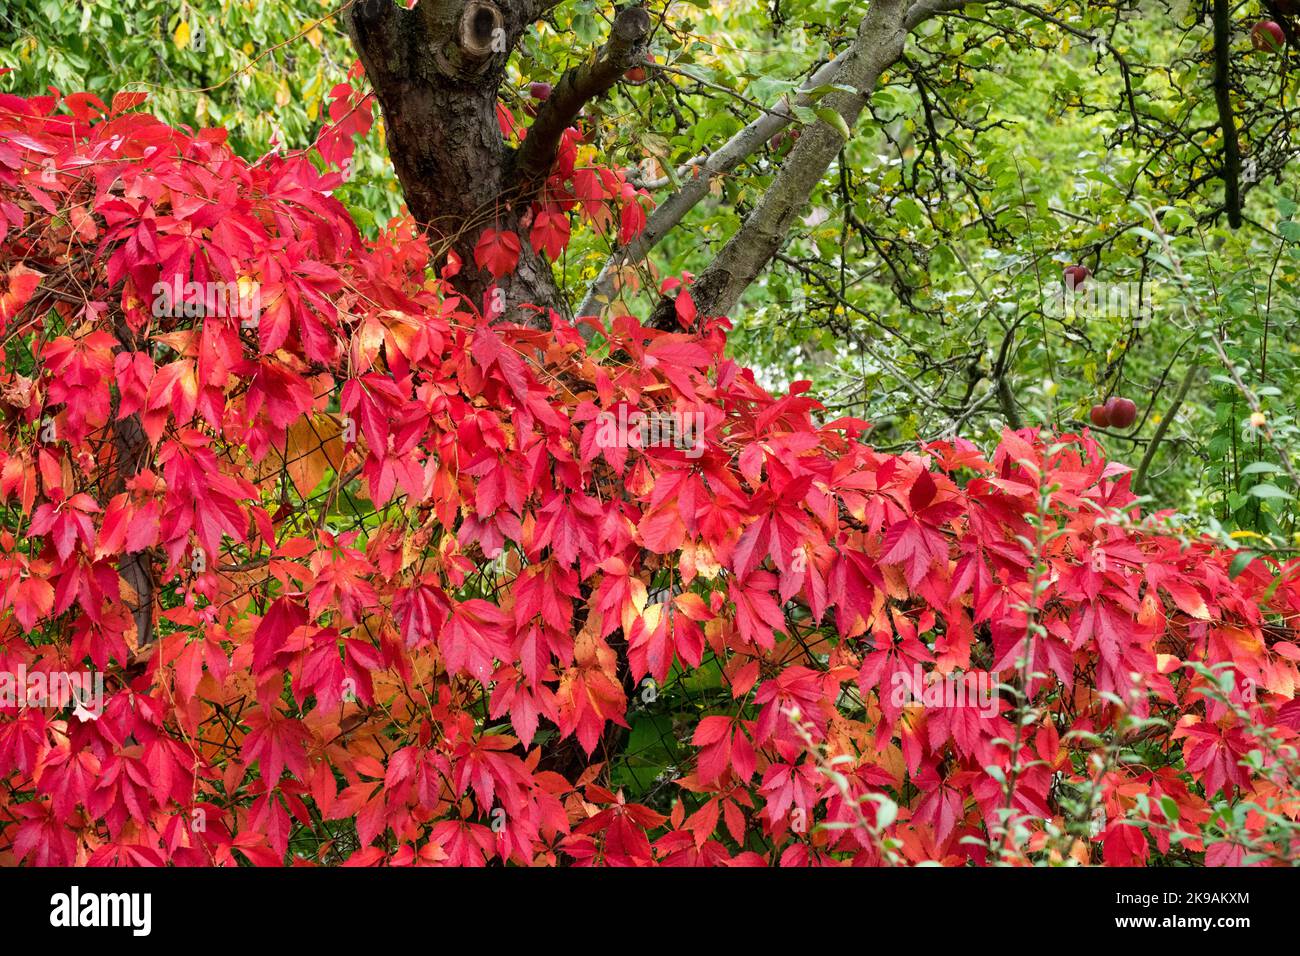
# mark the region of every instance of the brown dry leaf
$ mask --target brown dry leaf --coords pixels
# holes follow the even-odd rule
[[[300,497],[307,499],[319,484],[327,469],[332,468],[337,472],[342,465],[344,450],[339,423],[332,415],[318,413],[311,416],[302,416],[289,428],[286,445],[286,469]]]
[[[134,618],[131,618],[129,624],[123,632],[123,636],[124,642],[128,650],[128,656],[134,658],[141,650],[137,628]],[[157,618],[155,612],[155,623]]]
[[[611,677],[616,673],[617,655],[599,635],[595,622],[590,616],[583,628],[576,637],[574,647],[574,657],[580,668],[591,668],[598,669]]]
[[[1075,839],[1070,850],[1070,856],[1079,864],[1086,867],[1090,862],[1090,854],[1087,846],[1081,839]]]
[[[71,456],[64,455],[60,463],[61,473],[64,488],[76,488],[76,477],[74,474],[72,460]]]
[[[253,593],[258,585],[267,579],[269,572],[264,565],[247,569],[227,571],[222,571],[222,577],[236,597],[231,600],[238,600],[245,599]]]
[[[428,548],[434,529],[432,519],[423,526],[403,539],[403,546],[401,570],[405,571],[418,560],[427,554],[432,561],[432,570],[441,567],[441,555],[437,553],[428,553]]]
[[[902,565],[887,564],[880,567],[891,599],[902,602],[908,599],[910,593]]]
[[[130,608],[134,608],[138,606],[139,602],[139,596],[138,592],[128,581],[125,576],[119,575],[118,581],[119,585],[119,594],[121,601]]]

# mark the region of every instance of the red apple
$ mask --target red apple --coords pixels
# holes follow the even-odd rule
[[[647,70],[643,67],[637,66],[626,71],[624,75],[624,79],[629,82],[635,84],[641,84],[645,82],[647,77]]]
[[[1094,426],[1103,428],[1110,426],[1110,420],[1106,410],[1106,406],[1099,404],[1094,404],[1090,410],[1089,417]]]
[[[1090,270],[1086,266],[1080,265],[1072,265],[1066,267],[1063,271],[1065,282],[1068,289],[1072,290],[1080,288],[1091,276]]]
[[[1127,429],[1135,422],[1137,415],[1137,408],[1135,403],[1127,398],[1113,397],[1107,401],[1104,409],[1111,426],[1118,429]]]
[[[1268,52],[1276,52],[1282,49],[1286,43],[1285,33],[1280,24],[1271,20],[1263,20],[1256,23],[1252,29],[1251,34],[1252,43],[1255,49]]]
[[[532,82],[529,87],[530,96],[534,99],[544,101],[550,97],[552,90],[551,84],[542,82]]]

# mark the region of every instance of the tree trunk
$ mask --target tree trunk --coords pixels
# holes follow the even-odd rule
[[[118,562],[119,575],[135,594],[133,600],[126,601],[135,621],[137,649],[142,649],[154,639],[153,613],[155,572],[152,551],[145,550],[122,555]],[[140,473],[151,458],[151,448],[137,413],[113,422],[112,431],[116,461],[108,490],[108,498],[125,491],[130,480]],[[139,350],[144,344],[140,336],[130,330],[123,315],[116,323],[115,334],[119,342],[127,353]]]
[[[347,27],[382,108],[389,151],[411,214],[425,228],[439,262],[454,251],[462,266],[450,284],[489,317],[538,324],[537,313],[518,308],[525,303],[566,311],[548,265],[530,246],[520,220],[528,202],[518,202],[519,191],[509,179],[509,154],[496,117],[497,96],[509,53],[527,24],[529,5],[478,0],[424,0],[412,11],[397,6],[390,0],[358,0],[345,13]],[[485,228],[512,231],[523,240],[518,269],[496,283],[501,294],[485,304],[485,296],[496,280],[475,263],[474,249]]]

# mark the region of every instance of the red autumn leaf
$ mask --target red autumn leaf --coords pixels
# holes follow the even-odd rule
[[[115,115],[128,111],[148,101],[150,94],[143,92],[124,91],[114,94],[111,104],[111,112]]]
[[[552,209],[539,211],[535,214],[530,231],[530,242],[535,252],[545,251],[546,255],[553,260],[558,260],[570,240],[571,227],[568,215],[561,211]]]
[[[519,237],[511,231],[488,228],[483,231],[475,247],[475,261],[478,266],[485,269],[495,278],[500,278],[513,272],[518,261],[521,250]]]
[[[277,783],[286,768],[298,779],[307,774],[306,746],[312,735],[301,721],[277,716],[268,718],[263,712],[257,711],[249,717],[250,730],[241,747],[241,757],[247,763],[259,762],[262,778],[269,787],[274,787]]]
[[[0,288],[0,330],[5,327],[31,299],[44,274],[20,262],[9,269]]]
[[[139,111],[140,96],[0,97],[0,326],[0,689],[0,856],[34,865],[276,865],[344,859],[347,865],[705,865],[986,864],[997,851],[1010,863],[1231,864],[1295,856],[1283,819],[1250,809],[1296,803],[1288,752],[1300,734],[1300,652],[1285,625],[1300,616],[1300,561],[1280,551],[1250,560],[1142,514],[1124,465],[1106,459],[1095,438],[1021,428],[984,450],[965,439],[926,441],[919,451],[871,448],[866,422],[833,417],[802,380],[773,395],[733,357],[725,317],[700,315],[686,277],[663,281],[682,331],[665,332],[624,313],[574,326],[541,308],[536,328],[485,322],[460,290],[484,286],[404,219],[372,239],[331,193],[373,118],[373,94],[359,67],[328,94],[328,122],[311,150],[245,161],[218,132],[175,129]],[[596,164],[577,129],[567,131],[528,225],[531,249],[555,259],[566,247],[575,210],[611,241],[635,237],[649,208],[622,172]],[[46,679],[70,666],[107,672],[99,721],[65,687],[13,686],[19,669]],[[497,279],[518,267],[522,236],[486,229],[473,258]],[[1062,796],[1087,790],[1104,813],[1061,842]],[[966,675],[991,690],[1010,683],[1030,707],[948,695]],[[231,312],[228,294],[252,283],[261,291],[260,315]],[[1039,542],[1032,521],[1047,497],[1053,534]],[[1123,738],[1141,760],[1113,763],[1108,746]],[[1021,841],[996,836],[1008,808]],[[497,113],[510,137],[525,133],[504,106]],[[173,310],[154,289],[182,284]],[[1138,739],[1127,721],[1152,716]]]
[[[486,682],[493,670],[493,658],[508,658],[510,650],[504,630],[509,620],[499,608],[485,601],[474,599],[454,606],[437,640],[449,670],[474,676]]]

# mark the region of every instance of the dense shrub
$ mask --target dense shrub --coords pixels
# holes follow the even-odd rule
[[[989,456],[958,437],[894,455],[873,451],[865,421],[819,422],[820,405],[800,387],[772,396],[726,354],[726,319],[691,315],[689,295],[678,298],[682,333],[653,332],[630,318],[538,329],[489,325],[430,269],[430,250],[406,223],[368,243],[330,192],[368,110],[347,88],[317,151],[243,161],[212,131],[180,131],[134,111],[140,97],[0,98],[0,651],[7,672],[101,671],[106,682],[103,717],[18,705],[0,707],[0,860],[42,864],[517,863],[641,864],[1031,861],[1236,863],[1296,858],[1297,645],[1290,625],[1300,608],[1297,567],[1231,554],[1178,534],[1170,515],[1140,515],[1123,465],[1105,461],[1090,436],[1008,431]],[[638,228],[635,194],[613,171],[584,167],[565,149],[526,240],[556,256],[571,212]],[[648,782],[635,774],[636,742],[652,732],[666,757]],[[521,237],[492,233],[482,261],[507,272]],[[674,426],[657,445],[628,440],[638,412]],[[254,290],[261,300],[251,314],[229,303]]]

